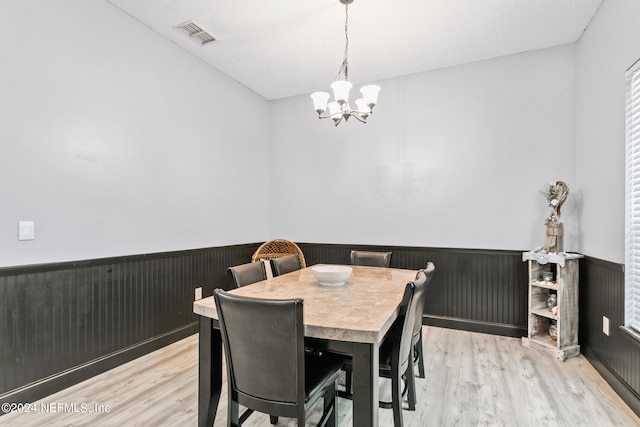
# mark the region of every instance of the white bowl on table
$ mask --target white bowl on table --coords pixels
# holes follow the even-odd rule
[[[352,273],[352,268],[347,266],[337,265],[321,265],[319,266],[313,266],[311,269],[314,275],[319,281],[320,285],[327,286],[343,286]]]

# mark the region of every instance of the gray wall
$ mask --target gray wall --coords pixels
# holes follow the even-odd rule
[[[625,72],[640,56],[640,2],[633,0],[605,0],[578,44],[577,57],[576,139],[577,153],[577,178],[580,194],[580,213],[579,218],[581,240],[580,251],[595,257],[624,264],[625,236],[624,232],[625,150]]]
[[[541,244],[546,205],[538,190],[549,180],[567,180],[573,193],[562,212],[567,225],[566,248],[618,263],[624,262],[624,71],[640,54],[630,40],[638,40],[640,4],[631,0],[605,1],[579,43],[381,81],[380,103],[368,124],[348,123],[335,127],[316,118],[307,95],[268,102],[193,57],[103,0],[23,1],[8,0],[0,17],[0,94],[0,266],[18,265],[216,246],[284,237],[296,241],[527,250]],[[22,219],[36,221],[36,241],[17,242],[17,223]],[[239,194],[251,195],[253,205],[265,208],[260,214],[239,204]],[[20,28],[26,18],[30,31]]]
[[[330,121],[317,119],[308,96],[293,97],[271,102],[271,236],[287,236],[296,241],[493,249],[530,249],[543,244],[546,201],[540,191],[548,181],[563,180],[575,186],[575,48],[574,44],[381,81],[379,104],[366,125],[356,122],[342,123],[336,129]],[[570,197],[562,212],[567,224],[566,249],[577,250],[579,237],[575,233],[574,202]]]
[[[3,0],[0,22],[0,266],[19,265],[217,246],[267,240],[266,223],[256,220],[254,206],[268,206],[269,102],[185,52],[104,0]],[[35,220],[36,240],[19,242],[16,237],[19,220]],[[238,194],[252,193],[252,208],[238,203]]]

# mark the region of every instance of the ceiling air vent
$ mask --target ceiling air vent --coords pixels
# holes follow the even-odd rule
[[[188,37],[195,42],[202,45],[215,41],[214,37],[199,26],[191,21],[187,21],[174,27],[177,31],[184,35]]]

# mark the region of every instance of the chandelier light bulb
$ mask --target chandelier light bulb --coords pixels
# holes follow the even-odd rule
[[[360,98],[355,101],[355,102],[357,110],[360,114],[363,119],[367,118],[371,112],[371,108],[369,106],[367,102],[364,98]]]
[[[318,114],[322,114],[326,110],[328,101],[330,97],[330,94],[326,92],[315,92],[311,94],[314,105],[315,110]]]
[[[328,104],[329,116],[335,120],[337,118],[341,118],[342,114],[342,109],[339,103],[335,101],[333,101]]]
[[[332,91],[333,89],[334,97],[335,101],[342,105],[343,104],[348,101],[350,89],[352,88],[352,84],[345,80],[341,80],[335,81],[331,84]]]
[[[378,94],[380,90],[380,87],[376,85],[368,85],[361,88],[360,91],[362,93],[363,97],[370,109],[372,109],[377,103]]]

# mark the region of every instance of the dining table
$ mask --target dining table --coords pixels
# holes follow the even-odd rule
[[[406,284],[415,279],[417,270],[362,266],[354,266],[350,276],[342,286],[329,286],[319,283],[312,271],[313,266],[231,290],[233,294],[251,297],[273,299],[302,299],[304,306],[303,318],[306,338],[322,349],[334,351],[351,356],[353,361],[353,425],[359,427],[378,426],[379,374],[379,347],[397,316]],[[199,350],[198,425],[211,427],[214,423],[220,397],[223,380],[222,368],[223,364],[222,343],[213,295],[194,301],[193,312],[199,316]]]

